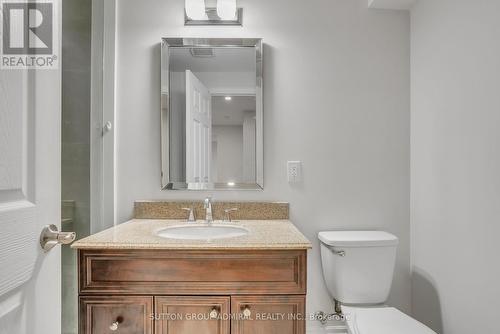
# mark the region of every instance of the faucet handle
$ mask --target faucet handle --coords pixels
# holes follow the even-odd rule
[[[194,213],[194,211],[193,207],[189,208],[182,208],[182,210],[185,210],[189,212],[188,215],[187,221],[190,222],[194,222],[196,221]]]
[[[239,209],[237,208],[227,208],[229,209],[224,209],[224,214],[225,212],[224,218],[224,222],[229,222],[233,221],[231,219],[231,212],[237,211]]]

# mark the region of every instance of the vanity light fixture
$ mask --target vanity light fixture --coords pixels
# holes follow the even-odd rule
[[[217,13],[219,17],[223,20],[235,20],[236,18],[237,11],[236,0],[217,0]]]
[[[185,0],[185,12],[186,18],[193,20],[208,20],[208,17],[206,11],[205,4],[205,0]]]
[[[232,97],[230,96],[226,96],[225,99],[225,101],[231,101],[232,99]]]
[[[216,1],[216,7],[210,7],[205,4],[205,0],[185,0],[185,25],[237,25],[241,26],[242,24],[243,9],[237,7],[236,0],[215,0],[206,1],[210,5],[214,5],[214,2]]]
[[[235,182],[227,182],[227,185],[231,187],[234,186],[235,186]]]

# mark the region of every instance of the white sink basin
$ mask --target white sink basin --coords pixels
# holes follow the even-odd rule
[[[221,239],[237,237],[246,235],[249,232],[245,228],[231,225],[213,224],[190,224],[188,225],[173,226],[157,231],[156,233],[159,237],[175,239],[194,240],[204,240]]]

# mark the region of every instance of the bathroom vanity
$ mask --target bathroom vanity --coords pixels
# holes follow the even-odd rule
[[[175,219],[135,219],[128,222],[76,242],[73,247],[78,249],[79,267],[80,334],[127,333],[198,334],[253,334],[257,333],[276,334],[305,334],[305,316],[307,253],[312,244],[287,220],[241,220],[237,222],[214,222],[212,226],[229,226],[245,230],[245,235],[236,237],[204,240],[196,239],[189,240],[160,237],[161,232],[167,229],[187,226],[208,228],[206,223],[189,223]]]

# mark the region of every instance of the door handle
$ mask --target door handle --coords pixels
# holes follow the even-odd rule
[[[107,121],[103,127],[103,133],[106,133],[112,130],[112,126],[113,127],[111,122],[109,120],[108,123]]]
[[[48,225],[43,228],[40,237],[40,244],[43,250],[47,252],[55,246],[59,244],[70,244],[75,240],[76,236],[76,232],[59,232],[57,226],[53,225]]]

